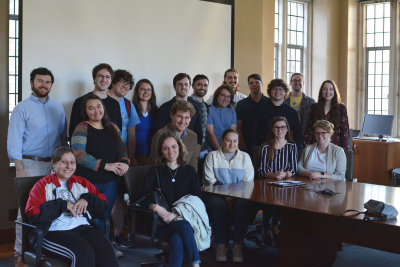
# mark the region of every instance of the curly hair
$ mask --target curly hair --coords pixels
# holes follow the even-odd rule
[[[130,83],[130,89],[128,90],[132,90],[135,81],[132,75],[129,71],[119,69],[115,71],[114,74],[111,84],[109,88],[110,90],[112,87],[112,85],[114,85],[121,80],[123,80]]]
[[[331,108],[332,112],[331,114],[332,122],[334,126],[334,130],[338,130],[341,126],[341,115],[342,117],[340,103],[341,105],[341,99],[339,91],[337,86],[335,82],[331,80],[327,80],[322,83],[322,84],[320,88],[318,97],[317,106],[317,115],[315,118],[313,123],[314,123],[318,120],[322,120],[325,116],[325,100],[322,93],[325,83],[328,83],[332,85],[334,90],[334,95],[331,101]]]
[[[229,86],[225,84],[217,88],[214,93],[212,103],[213,106],[218,107],[218,103],[217,100],[220,95],[222,90],[224,89],[228,90],[228,91],[231,95],[231,99],[229,104],[228,105],[229,108],[233,107],[234,103],[234,95],[233,91],[230,86]]]
[[[185,146],[180,140],[175,133],[169,131],[164,133],[160,136],[160,137],[158,141],[157,152],[157,156],[156,160],[154,164],[154,167],[160,168],[166,165],[166,161],[163,155],[162,150],[162,146],[165,140],[169,138],[174,138],[177,143],[179,147],[179,154],[177,160],[178,165],[183,166],[187,163],[186,159],[187,155],[187,150]]]
[[[285,91],[285,94],[284,99],[287,99],[289,95],[290,89],[289,90],[289,86],[284,80],[277,78],[279,79],[274,79],[268,84],[267,91],[268,96],[271,97],[271,93],[272,89],[276,88],[277,87],[283,87]]]
[[[192,104],[190,102],[179,100],[172,105],[171,109],[171,113],[174,115],[176,114],[178,110],[180,110],[186,112],[190,112],[190,118],[191,118],[195,115],[196,111]]]

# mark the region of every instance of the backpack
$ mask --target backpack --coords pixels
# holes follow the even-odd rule
[[[124,96],[124,100],[126,108],[128,115],[129,119],[131,115],[131,106],[130,101],[126,98]]]

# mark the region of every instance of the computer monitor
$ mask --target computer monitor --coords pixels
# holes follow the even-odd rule
[[[364,114],[364,116],[361,133],[363,134],[374,135],[378,135],[381,140],[384,136],[391,136],[392,128],[394,119],[394,115],[384,115],[368,114]]]

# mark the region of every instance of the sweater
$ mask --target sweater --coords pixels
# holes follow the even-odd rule
[[[297,111],[284,102],[279,106],[275,106],[272,101],[268,101],[268,102],[260,104],[256,109],[255,116],[254,116],[251,134],[251,139],[256,140],[256,145],[259,146],[264,143],[267,138],[271,125],[272,120],[277,116],[281,116],[286,118],[289,124],[290,130],[297,147],[298,151],[302,149],[303,135],[301,125]]]
[[[219,184],[224,184],[239,183],[243,181],[254,181],[254,170],[252,162],[249,155],[247,153],[243,152],[238,149],[236,154],[233,159],[229,161],[225,156],[221,147],[220,149],[209,153],[206,158],[204,166],[205,176],[203,179],[203,183],[205,187],[214,185]]]
[[[326,173],[331,174],[333,179],[338,180],[345,180],[345,175],[347,162],[345,154],[343,148],[340,147],[331,143],[329,143],[326,160]],[[307,146],[304,150],[298,163],[298,167],[297,172],[300,176],[302,172],[305,171],[312,154],[315,149],[318,149],[317,144]]]
[[[105,170],[105,164],[108,163],[122,162],[129,165],[129,158],[128,158],[126,146],[123,146],[123,150],[121,153],[118,145],[114,142],[108,134],[105,129],[96,129],[86,122],[82,122],[78,124],[72,136],[71,145],[77,160],[78,165],[76,170],[76,174],[87,179],[92,183],[106,183],[111,182],[117,179],[117,175],[115,173]],[[115,124],[111,123],[121,138],[122,143],[122,138],[121,133]]]
[[[119,129],[122,129],[122,120],[119,102],[108,95],[105,99],[101,99],[104,104],[104,107],[107,113],[109,120],[117,125]],[[89,92],[89,93],[83,96],[76,99],[73,105],[71,112],[69,131],[69,137],[71,139],[76,127],[79,123],[84,121],[86,119],[82,115],[82,103],[85,96],[89,94],[93,94],[93,92]]]
[[[181,166],[174,170],[171,170],[167,165],[159,168],[151,167],[146,174],[135,199],[139,199],[158,187],[157,180],[157,169],[159,177],[161,191],[170,209],[172,208],[174,202],[189,194],[201,198],[201,192],[199,180],[195,170],[192,166],[187,165]],[[143,208],[147,209],[152,204],[156,204],[151,200],[146,198],[143,202],[140,203]],[[175,174],[175,182],[172,182],[172,177],[171,173]]]
[[[172,122],[171,115],[171,108],[173,104],[178,101],[174,97],[168,101],[161,105],[158,111],[155,121],[154,126],[152,132],[151,130],[152,135],[154,134],[159,130],[164,127],[168,124]],[[199,106],[200,104],[195,101],[190,97],[188,97],[188,101],[194,106],[196,112],[191,119],[188,128],[190,130],[197,134],[197,144],[203,145],[203,138],[202,121],[201,114]]]

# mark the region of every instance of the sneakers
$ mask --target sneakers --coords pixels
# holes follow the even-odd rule
[[[123,233],[118,234],[120,235],[115,236],[113,240],[113,244],[116,245],[126,248],[132,248],[133,246],[133,244],[125,237]]]
[[[219,261],[227,261],[227,257],[226,254],[227,250],[224,244],[219,244],[221,245],[218,245],[216,257],[216,261],[218,262]]]
[[[124,254],[120,251],[114,247],[115,254],[117,258],[125,257],[124,256]]]
[[[236,244],[232,250],[233,256],[233,262],[243,262],[243,257],[242,252],[241,250],[242,246],[237,245]]]

